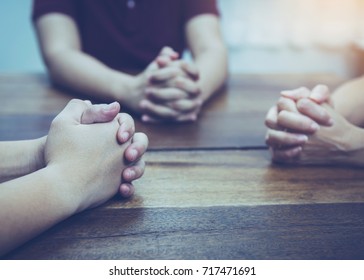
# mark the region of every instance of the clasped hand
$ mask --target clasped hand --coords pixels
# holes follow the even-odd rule
[[[146,122],[173,121],[181,122],[188,121],[195,121],[201,108],[203,102],[201,96],[201,90],[198,82],[199,78],[199,72],[195,64],[181,60],[178,54],[168,47],[164,47],[158,57],[148,66],[144,73],[146,80],[146,85],[144,89],[144,97],[139,104],[142,114],[142,120]]]
[[[132,181],[142,176],[145,166],[142,156],[146,151],[149,141],[144,133],[136,133],[133,119],[127,114],[119,113],[120,106],[117,102],[107,105],[93,105],[88,101],[72,100],[58,116],[53,120],[44,148],[44,161],[45,167],[54,171],[55,177],[59,176],[62,183],[61,196],[68,195],[72,200],[76,198],[77,212],[92,207],[99,205],[109,199],[118,192],[125,197],[131,196],[134,191]]]
[[[273,161],[283,163],[312,164],[355,164],[351,158],[352,154],[351,152],[361,148],[360,132],[358,128],[351,124],[333,109],[333,105],[330,97],[330,93],[327,87],[323,85],[318,85],[311,91],[306,88],[301,88],[289,91],[283,91],[276,105],[271,108],[267,114],[265,123],[268,128],[266,136],[266,142],[272,153],[272,157]]]

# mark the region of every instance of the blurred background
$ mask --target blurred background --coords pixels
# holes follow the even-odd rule
[[[0,72],[34,72],[45,71],[40,56],[35,36],[30,18],[32,4],[32,0],[1,0],[0,5]]]
[[[225,40],[229,49],[230,73],[333,73],[345,78],[351,78],[364,73],[364,0],[217,0],[222,18],[222,28]],[[28,0],[0,1],[0,72],[40,72],[44,71],[30,17],[32,1]]]

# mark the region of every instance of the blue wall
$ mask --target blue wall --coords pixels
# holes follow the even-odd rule
[[[31,12],[32,0],[2,0],[0,3],[0,72],[35,72],[44,71],[44,67],[40,56],[36,40],[36,36],[31,21]]]

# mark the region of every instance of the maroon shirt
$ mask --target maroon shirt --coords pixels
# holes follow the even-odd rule
[[[33,0],[33,21],[46,14],[55,12],[65,14],[73,18],[78,26],[82,42],[83,51],[98,59],[110,67],[119,70],[143,70],[158,54],[162,47],[169,46],[181,54],[186,47],[184,27],[188,20],[195,16],[202,14],[211,14],[218,15],[216,0]]]

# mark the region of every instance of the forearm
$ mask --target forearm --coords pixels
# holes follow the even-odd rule
[[[1,157],[0,166],[0,183],[8,180],[26,175],[40,169],[44,167],[43,151],[46,139],[45,137],[33,140],[19,141],[0,142],[0,153]]]
[[[57,84],[85,94],[91,97],[99,98],[108,101],[112,101],[117,100],[121,102],[126,102],[130,97],[130,92],[134,91],[132,89],[134,77],[130,75],[113,70],[92,57],[80,51],[70,49],[68,50],[62,50],[45,55],[45,58],[52,80]]]
[[[324,104],[324,106],[333,119],[333,126],[322,126],[316,133],[309,137],[309,139],[303,147],[303,155],[301,155],[301,159],[303,162],[310,163],[341,165],[364,167],[364,129],[361,128],[350,123],[328,105]]]
[[[348,161],[349,164],[354,166],[363,167],[364,167],[364,129],[357,127],[352,127],[352,129],[347,132],[345,136],[343,136],[346,140],[347,143],[349,143],[347,151]]]
[[[69,198],[62,192],[62,186],[56,186],[57,180],[56,181],[57,174],[53,174],[47,167],[36,172],[20,178],[0,184],[0,256],[31,239],[74,213],[75,209],[71,195]]]
[[[227,69],[227,57],[226,50],[223,44],[216,43],[214,46],[210,46],[205,50],[200,52],[200,54],[196,56],[195,62],[199,70],[200,74],[199,84],[202,92],[202,98],[205,100],[209,99],[218,89],[222,86],[226,79],[228,70]]]
[[[195,17],[189,20],[186,25],[186,36],[189,47],[191,51],[200,74],[199,84],[202,91],[202,96],[204,100],[206,100],[221,87],[225,80],[227,75],[227,51],[222,38],[219,19],[215,15],[203,14]]]
[[[347,119],[351,123],[358,126],[364,126],[364,77],[347,82],[334,91],[332,98],[334,104],[335,110]]]
[[[81,36],[76,22],[73,18],[61,13],[50,13],[40,17],[35,23],[35,26],[43,58],[49,71],[51,77],[55,83],[90,96],[113,101],[117,100],[122,102],[127,98],[130,91],[130,84],[132,80],[132,76],[116,71],[108,67],[100,61],[82,51],[82,47]]]

